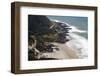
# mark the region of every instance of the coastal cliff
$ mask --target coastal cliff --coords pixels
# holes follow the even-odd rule
[[[28,18],[28,46],[29,44],[28,49],[29,49],[28,52],[28,60],[43,60],[58,59],[76,59],[81,58],[83,57],[78,56],[82,54],[79,54],[76,50],[78,49],[74,49],[70,47],[69,46],[68,44],[70,43],[71,39],[69,32],[72,28],[70,28],[70,27],[67,23],[56,21],[50,20],[47,16],[37,15],[29,15]]]

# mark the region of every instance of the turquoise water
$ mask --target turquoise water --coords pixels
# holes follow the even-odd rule
[[[80,30],[88,31],[88,17],[84,17],[70,16],[47,16],[48,18],[52,20],[53,18],[53,20],[57,20],[68,23],[68,24],[73,26],[79,29]],[[87,39],[88,37],[88,33],[87,32],[85,33],[80,33],[78,32],[77,34],[82,36]]]

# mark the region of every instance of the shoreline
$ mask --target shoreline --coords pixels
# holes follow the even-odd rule
[[[75,51],[64,44],[58,43],[50,43],[56,45],[59,49],[59,51],[55,51],[51,53],[43,53],[43,55],[45,55],[48,59],[50,57],[51,58],[64,59],[79,59],[78,54],[77,56],[77,52],[75,52]]]

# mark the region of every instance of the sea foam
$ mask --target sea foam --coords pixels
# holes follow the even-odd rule
[[[77,53],[78,57],[84,59],[84,58],[88,58],[88,40],[86,38],[79,35],[76,33],[87,33],[87,31],[78,29],[78,28],[74,26],[76,25],[71,25],[66,22],[64,22],[57,20],[53,20],[53,21],[65,24],[65,25],[70,27],[69,28],[71,28],[71,30],[69,30],[69,34],[67,35],[70,35],[65,37],[69,39],[69,41],[65,43],[66,46],[71,48],[72,49]],[[66,28],[68,28],[69,27],[65,27]]]
[[[67,43],[66,41],[66,46],[70,47],[71,48],[76,52],[78,53],[76,54],[80,57],[78,58],[87,58],[88,56],[88,52],[87,54],[88,48],[88,42],[86,38],[85,40],[85,38],[74,33],[70,33],[69,35],[70,39]]]

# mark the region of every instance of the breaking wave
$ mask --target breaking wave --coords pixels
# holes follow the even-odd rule
[[[69,34],[70,40],[69,42],[66,42],[66,45],[71,48],[75,50],[76,51],[78,56],[80,57],[78,58],[87,58],[88,56],[88,52],[87,54],[88,48],[88,43],[87,39],[86,39],[83,37],[74,33],[71,33]]]
[[[68,31],[72,32],[81,33],[86,33],[88,31],[81,30],[74,26],[70,26],[70,28],[71,28],[73,29]]]
[[[88,52],[87,54],[88,50],[88,40],[86,38],[79,35],[76,33],[87,33],[87,31],[78,29],[78,28],[73,25],[71,25],[65,22],[62,22],[58,20],[54,20],[55,22],[59,22],[63,23],[67,26],[69,26],[65,28],[69,28],[68,27],[72,29],[70,31],[69,29],[69,34],[67,35],[70,35],[65,37],[68,38],[69,36],[69,40],[70,41],[66,42],[66,46],[71,48],[77,52],[78,57],[84,59],[82,58],[87,58],[88,56]]]

